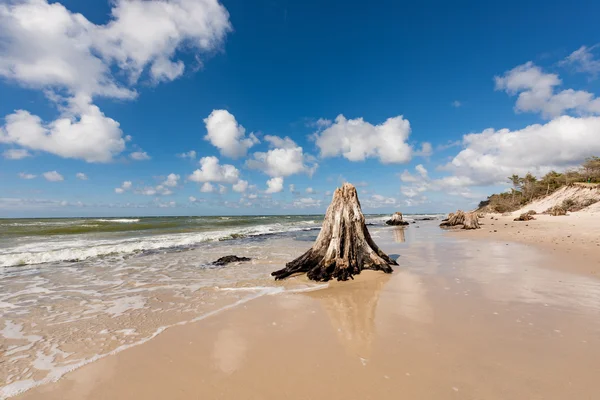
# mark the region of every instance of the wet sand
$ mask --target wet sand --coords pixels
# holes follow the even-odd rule
[[[482,229],[474,231],[455,231],[451,233],[464,238],[493,240],[511,243],[520,243],[538,248],[549,254],[557,256],[565,256],[565,262],[559,263],[553,263],[549,266],[571,272],[587,274],[600,277],[600,214],[580,212],[558,217],[546,215],[535,215],[535,220],[527,221],[514,221],[515,216],[486,215],[480,222]]]
[[[435,221],[399,231],[397,227],[382,231],[374,238],[389,254],[400,254],[398,267],[393,275],[364,272],[354,282],[332,283],[329,288],[305,293],[267,295],[193,324],[171,328],[153,340],[88,365],[64,376],[60,381],[32,389],[16,398],[23,399],[193,399],[455,399],[596,399],[600,390],[600,281],[594,277],[563,272],[558,265],[572,258],[565,251],[552,254],[524,244],[476,239],[442,233]]]

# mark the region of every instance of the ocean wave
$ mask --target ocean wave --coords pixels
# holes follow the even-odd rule
[[[104,240],[72,239],[30,243],[6,249],[0,250],[0,267],[4,267],[70,261],[82,261],[92,258],[113,255],[123,255],[132,254],[163,249],[192,247],[204,242],[227,240],[281,233],[310,230],[318,227],[304,224],[281,224],[280,223],[243,228],[211,231],[199,233],[181,233],[164,235],[148,236],[140,238],[130,238],[118,240]]]
[[[121,223],[135,223],[140,222],[140,219],[95,219],[94,221],[102,222]]]

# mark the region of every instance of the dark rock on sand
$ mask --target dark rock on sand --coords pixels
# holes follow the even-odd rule
[[[240,257],[233,255],[229,255],[220,258],[212,263],[214,265],[218,266],[222,266],[235,262],[240,262],[251,261],[251,258],[245,257]]]

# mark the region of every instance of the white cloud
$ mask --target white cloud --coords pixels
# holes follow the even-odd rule
[[[421,182],[428,179],[428,172],[422,164],[420,164],[415,167],[415,169],[419,176],[414,175],[409,172],[408,170],[404,170],[402,174],[400,176],[401,181],[406,183]]]
[[[36,175],[22,172],[21,172],[17,175],[22,179],[28,180],[36,178]]]
[[[246,137],[244,127],[238,124],[234,116],[226,110],[213,110],[211,114],[204,120],[208,134],[204,138],[220,150],[221,155],[233,158],[238,158],[246,155],[249,148],[260,142],[252,132]]]
[[[114,155],[118,154],[124,150],[125,145],[119,123],[107,117],[95,105],[87,104],[78,116],[64,117],[49,123],[43,123],[39,117],[31,114],[27,111],[19,110],[12,114],[6,116],[6,125],[0,131],[0,143],[13,143],[29,149],[43,151],[66,158],[82,159],[88,162],[106,162],[111,161]]]
[[[88,180],[88,178],[86,174],[80,172],[76,174],[76,178],[80,180]]]
[[[18,144],[29,149],[48,152],[62,157],[83,159],[89,162],[106,162],[124,150],[124,140],[118,123],[104,115],[92,102],[96,96],[129,100],[138,96],[134,88],[147,71],[148,80],[154,83],[175,79],[183,73],[185,66],[177,57],[181,51],[192,50],[197,60],[200,53],[217,50],[231,28],[228,11],[216,0],[114,0],[109,21],[104,25],[96,25],[81,14],[72,12],[56,1],[50,4],[45,0],[22,0],[0,4],[0,35],[2,42],[0,49],[0,76],[28,88],[43,90],[49,100],[57,105],[62,115],[54,121],[43,123],[40,118],[22,109],[7,117],[7,132],[1,141]],[[22,124],[10,129],[11,119]]]
[[[311,187],[309,187],[305,189],[306,193],[311,194],[315,194],[316,192],[316,190]]]
[[[206,182],[201,186],[200,191],[200,192],[205,193],[211,193],[215,191],[215,188],[211,183],[207,182]]]
[[[218,158],[213,156],[201,158],[200,163],[201,168],[194,171],[188,178],[191,181],[200,183],[203,182],[236,183],[239,179],[239,170],[232,165],[226,164],[221,166]]]
[[[555,93],[554,89],[562,83],[558,75],[545,73],[531,62],[527,62],[508,71],[502,76],[495,76],[496,90],[504,90],[511,95],[518,95],[515,110],[521,112],[540,112],[545,119],[560,116],[569,110],[581,115],[600,114],[600,99],[588,92],[570,89]]]
[[[130,181],[124,181],[121,186],[122,187],[116,188],[114,189],[115,193],[120,194],[124,193],[126,191],[130,190],[132,187],[132,182]]]
[[[243,180],[239,180],[237,183],[233,184],[232,188],[235,192],[242,193],[246,191],[248,187],[248,181]]]
[[[304,154],[302,147],[298,146],[294,141],[287,137],[283,138],[268,135],[264,138],[269,143],[272,148],[266,152],[255,152],[253,155],[254,159],[250,159],[246,163],[249,168],[257,169],[272,177],[286,177],[294,174],[303,173],[307,173],[310,177],[317,170],[318,164],[309,156]]]
[[[28,157],[32,156],[31,155],[27,150],[23,149],[11,149],[4,151],[2,155],[5,159],[14,160],[19,160]],[[2,142],[2,133],[0,130],[0,142]]]
[[[144,151],[135,151],[137,152],[133,152],[129,155],[132,160],[139,161],[149,160],[152,158]]]
[[[267,181],[267,185],[268,187],[266,191],[266,193],[277,193],[282,191],[283,189],[283,182],[284,182],[283,178],[279,177],[275,177]]]
[[[423,142],[421,145],[421,149],[417,151],[413,152],[415,156],[428,157],[432,155],[433,153],[433,146],[428,142]]]
[[[369,197],[367,197],[361,201],[361,202],[365,208],[376,208],[389,207],[393,206],[397,204],[397,200],[392,197],[388,197],[378,194],[374,194]]]
[[[306,197],[304,198],[300,198],[293,201],[292,206],[295,208],[311,208],[320,207],[322,202],[321,200],[312,198],[310,197]]]
[[[197,202],[197,198],[193,196],[189,196],[188,200],[193,203]]]
[[[287,187],[289,187],[289,191],[292,193],[295,193],[296,191],[295,185],[293,184],[291,184]]]
[[[219,189],[219,194],[226,194],[227,192],[227,187],[223,186],[225,185],[220,184],[218,185]]]
[[[64,178],[61,174],[56,171],[49,171],[42,174],[44,178],[48,181],[53,182],[57,182],[62,181],[65,179]]]
[[[480,133],[464,135],[463,140],[464,149],[444,168],[453,172],[454,176],[445,178],[436,183],[452,187],[506,183],[507,177],[515,173],[523,175],[529,172],[539,176],[553,170],[562,170],[579,164],[587,157],[600,154],[600,117],[577,118],[568,116],[562,116],[542,125],[536,124],[517,131],[487,129]]]
[[[166,180],[161,184],[168,187],[176,187],[178,184],[180,179],[180,175],[179,175],[172,173],[168,175]]]
[[[322,157],[329,157],[342,156],[351,161],[362,161],[369,157],[377,158],[384,163],[404,163],[410,161],[412,153],[412,147],[406,142],[411,130],[409,121],[400,116],[390,118],[380,125],[373,125],[360,118],[348,120],[340,114],[332,125],[314,135],[316,142]]]
[[[192,160],[194,160],[195,159],[197,155],[196,151],[192,150],[191,151],[177,154],[176,156],[179,158],[184,158],[182,159],[188,158]]]
[[[592,51],[600,47],[598,44],[590,47],[582,46],[577,50],[576,50],[563,60],[559,65],[564,65],[571,66],[578,72],[590,74],[594,79],[600,72],[600,60],[594,58]]]
[[[462,106],[462,103],[460,101],[456,100],[454,100],[451,104],[453,107],[458,108]]]

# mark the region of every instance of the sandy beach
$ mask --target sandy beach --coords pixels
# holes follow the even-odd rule
[[[15,398],[24,399],[192,399],[283,399],[449,399],[595,399],[600,389],[597,377],[600,372],[600,282],[592,273],[597,270],[599,249],[580,227],[594,225],[594,220],[569,216],[556,221],[543,218],[511,228],[508,218],[487,219],[479,232],[445,232],[438,228],[439,221],[420,222],[407,228],[382,228],[375,231],[374,238],[388,254],[397,255],[400,266],[390,275],[366,271],[351,282],[331,283],[327,289],[266,295],[222,311],[200,321],[170,328],[150,341],[92,363],[65,375],[57,382],[34,388]],[[555,244],[559,232],[578,236],[577,243]],[[289,284],[306,284],[306,277],[292,277]],[[569,233],[563,226],[570,220]]]
[[[532,221],[514,221],[520,212],[516,212],[509,216],[504,216],[497,214],[489,214],[480,220],[482,229],[471,231],[455,231],[451,233],[464,238],[475,238],[516,243],[520,243],[540,249],[547,253],[561,258],[566,257],[565,262],[548,264],[553,268],[558,268],[564,271],[600,276],[600,212],[577,212],[562,216],[556,217],[544,214],[537,214]]]

